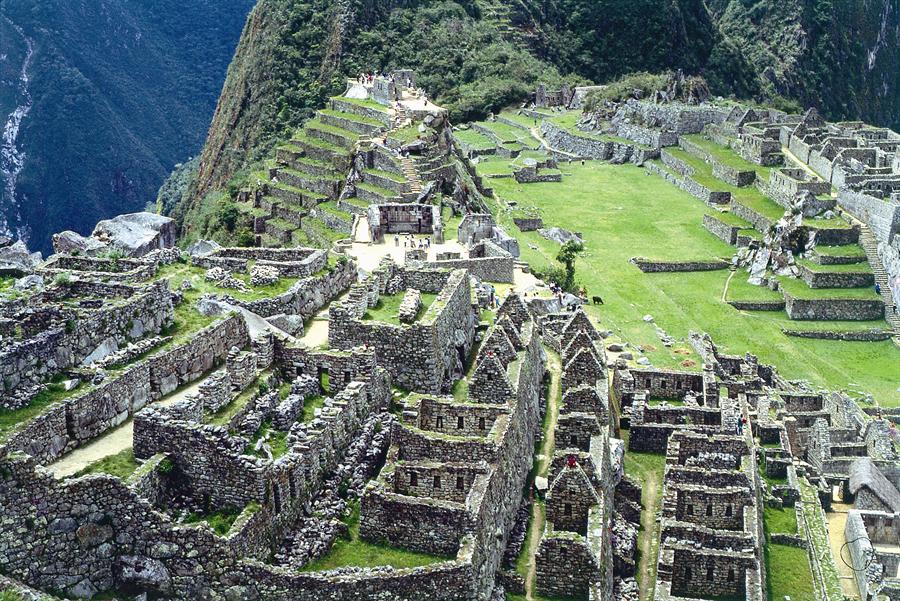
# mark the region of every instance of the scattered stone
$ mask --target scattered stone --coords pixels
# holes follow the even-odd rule
[[[585,241],[577,234],[555,226],[554,227],[538,229],[538,232],[541,236],[562,246],[571,241],[581,244]]]
[[[0,275],[24,276],[31,273],[42,262],[42,256],[40,252],[33,253],[28,250],[24,242],[20,240],[8,246],[0,248]]]

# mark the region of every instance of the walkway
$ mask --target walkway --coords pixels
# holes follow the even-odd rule
[[[360,217],[357,221],[356,230],[353,243],[347,251],[349,255],[353,257],[361,268],[370,272],[377,268],[382,259],[386,256],[390,256],[398,265],[403,265],[405,261],[405,250],[403,243],[404,237],[400,236],[399,245],[395,245],[394,235],[387,235],[383,243],[372,243],[369,238],[369,229],[367,217]],[[428,261],[436,260],[437,253],[446,252],[452,252],[459,253],[464,258],[468,256],[468,250],[453,238],[441,244],[433,244],[427,251]],[[411,238],[418,240],[428,237],[424,235],[418,235]]]
[[[119,453],[133,446],[133,419],[130,418],[121,425],[99,436],[88,443],[70,452],[45,468],[57,478],[65,478],[73,475],[102,459]],[[207,376],[203,376],[192,383],[178,390],[153,404],[163,406],[168,405],[185,398],[189,395],[198,392],[200,384],[205,380]]]
[[[539,453],[536,457],[537,467],[535,474],[537,478],[547,478],[555,447],[555,429],[558,421],[560,398],[560,376],[562,367],[560,356],[547,348],[548,365],[551,375],[551,381],[546,414],[543,426],[543,438]],[[535,500],[532,505],[532,518],[526,538],[530,545],[526,551],[528,555],[528,569],[525,581],[526,601],[534,601],[535,597],[536,564],[535,557],[543,534],[545,523],[545,511],[542,503]]]
[[[854,599],[859,599],[859,592],[856,585],[854,572],[850,565],[852,559],[848,548],[844,547],[846,542],[845,527],[849,510],[853,508],[852,505],[832,502],[831,511],[826,513],[828,527],[830,547],[838,570],[841,588],[844,595]]]

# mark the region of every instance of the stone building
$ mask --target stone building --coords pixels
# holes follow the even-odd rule
[[[353,286],[347,299],[333,304],[329,311],[329,343],[332,348],[347,350],[361,346],[374,348],[379,363],[390,371],[396,383],[408,390],[435,393],[446,392],[461,375],[474,338],[475,318],[468,273],[463,270],[400,268],[388,258],[364,281]],[[386,323],[366,318],[367,310],[377,306],[382,297],[401,295],[411,288],[434,295],[434,300],[419,318],[411,323]]]

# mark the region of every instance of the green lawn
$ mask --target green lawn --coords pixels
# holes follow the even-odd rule
[[[404,296],[403,292],[392,295],[382,295],[375,307],[369,308],[362,319],[366,320],[376,321],[396,325],[401,325],[398,316],[400,306]],[[421,293],[422,306],[419,312],[419,318],[425,313],[437,296],[436,294],[428,293]]]
[[[184,523],[191,524],[203,521],[207,522],[218,535],[223,536],[227,534],[238,517],[243,511],[233,507],[227,507],[222,509],[203,514],[197,513],[190,514],[184,519]]]
[[[775,364],[784,377],[808,379],[812,384],[838,389],[854,384],[872,392],[883,406],[900,406],[900,370],[895,369],[900,359],[900,350],[891,342],[859,343],[786,337],[781,330],[795,325],[784,312],[740,312],[721,301],[729,271],[643,274],[628,260],[640,255],[669,260],[705,259],[732,255],[733,249],[700,226],[708,207],[690,195],[632,165],[618,166],[588,161],[585,165],[562,163],[563,182],[520,185],[511,178],[493,178],[486,181],[501,199],[517,202],[516,210],[535,211],[548,224],[583,233],[587,248],[576,263],[576,278],[593,294],[601,295],[606,303],[600,307],[588,306],[589,315],[632,344],[643,345],[650,360],[659,367],[677,367],[686,359],[698,360],[684,341],[691,330],[707,331],[724,352],[757,354],[762,362]],[[515,232],[520,241],[521,257],[539,271],[551,265],[559,247],[534,232],[519,233],[512,222],[512,209],[491,199],[489,205],[507,231]],[[510,161],[492,157],[479,163],[479,173],[511,173]],[[654,328],[656,324],[680,341],[670,349],[662,346]],[[654,316],[655,324],[642,321],[646,314]],[[824,327],[844,322],[819,322]]]
[[[78,477],[90,474],[103,473],[112,475],[122,479],[127,479],[139,466],[134,457],[132,446],[120,452],[106,457],[91,464],[76,474],[75,477]]]
[[[477,131],[469,129],[471,130],[461,130],[454,132],[454,136],[462,143],[476,150],[486,150],[495,148],[496,144],[489,138],[485,135]]]
[[[802,280],[786,277],[779,277],[778,280],[783,290],[787,293],[796,298],[805,299],[847,299],[870,300],[877,300],[881,297],[875,292],[874,287],[854,288],[811,288]]]
[[[156,279],[169,278],[171,290],[179,290],[183,281],[188,280],[194,288],[190,291],[192,295],[198,297],[203,294],[229,295],[239,300],[246,301],[253,301],[271,297],[284,293],[296,282],[298,278],[281,278],[272,285],[251,287],[249,292],[223,288],[205,280],[206,269],[184,263],[174,263],[160,268],[156,275]],[[234,273],[235,277],[242,280],[250,287],[250,278],[249,273]]]
[[[787,597],[794,601],[816,601],[813,579],[806,550],[790,546],[775,544],[766,544],[765,549],[765,554],[768,598],[773,601],[781,601]]]
[[[448,557],[443,557],[414,552],[394,547],[371,543],[360,539],[359,534],[360,513],[358,505],[354,504],[353,510],[346,522],[349,527],[348,537],[337,539],[327,555],[311,562],[302,569],[306,571],[325,571],[347,566],[367,567],[390,566],[399,569],[416,567],[429,565],[452,559]]]
[[[856,257],[865,260],[866,256],[864,249],[859,244],[848,244],[850,245],[830,246],[822,246],[820,245],[815,247],[815,252],[820,255],[825,256],[843,256]]]
[[[796,511],[793,507],[781,508],[765,507],[764,512],[765,528],[768,533],[778,533],[797,534],[797,522]]]
[[[805,267],[816,273],[872,273],[871,266],[866,262],[847,264],[833,264],[822,265],[814,262],[808,259],[796,259],[796,263]]]
[[[726,298],[732,301],[783,301],[783,294],[778,291],[772,290],[765,286],[759,286],[752,284],[748,281],[749,275],[746,270],[740,269],[734,274],[729,283]]]
[[[701,134],[685,135],[684,138],[698,146],[723,165],[743,171],[753,171],[757,173],[757,178],[763,181],[768,181],[773,168],[761,166],[744,159],[733,150],[704,137]]]

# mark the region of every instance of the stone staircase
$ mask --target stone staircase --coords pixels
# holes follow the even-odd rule
[[[414,161],[409,156],[404,156],[400,158],[401,169],[408,182],[410,194],[415,194],[416,198],[423,190],[422,182],[415,165]]]
[[[894,331],[893,341],[900,347],[900,316],[895,311],[895,305],[891,293],[888,276],[878,254],[878,242],[867,225],[863,224],[861,226],[859,241],[865,252],[874,274],[876,283],[880,286],[882,299],[885,305],[885,318]]]

